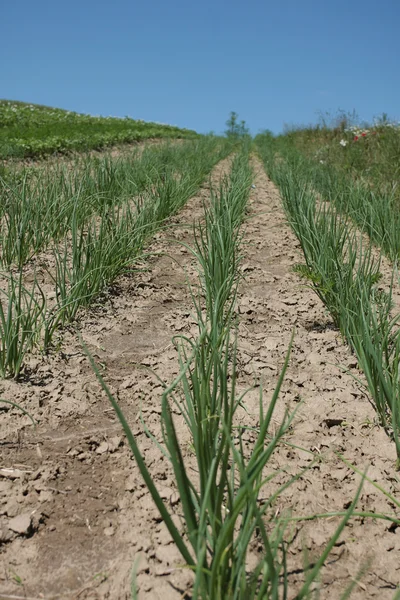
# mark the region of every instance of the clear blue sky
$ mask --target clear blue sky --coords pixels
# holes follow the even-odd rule
[[[237,111],[255,133],[264,127],[279,133],[284,123],[293,124],[316,122],[317,111],[356,110],[364,120],[386,111],[393,118],[400,119],[400,0],[198,0],[112,0],[71,0],[67,2],[36,0],[3,0],[0,21],[0,98],[28,101],[93,114],[124,116],[175,124],[201,131],[223,131],[230,110]]]

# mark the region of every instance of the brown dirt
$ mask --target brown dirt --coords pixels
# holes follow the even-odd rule
[[[166,143],[180,144],[184,142],[186,138],[147,138],[149,139],[135,141],[127,143],[121,143],[101,148],[84,151],[66,151],[63,153],[57,153],[29,158],[18,158],[0,159],[0,163],[5,167],[20,168],[27,167],[46,168],[50,166],[57,166],[60,164],[73,166],[76,162],[86,157],[95,157],[100,158],[106,156],[113,158],[123,157],[132,154],[132,152],[137,152],[141,153],[146,147]]]
[[[60,352],[44,359],[32,359],[25,380],[0,382],[1,397],[21,403],[39,422],[36,431],[18,411],[0,408],[0,469],[0,497],[0,598],[129,599],[132,564],[139,556],[138,581],[140,598],[176,600],[190,587],[190,573],[179,568],[181,560],[145,489],[112,410],[88,364],[73,330],[65,335]],[[244,228],[245,237],[242,291],[239,302],[239,379],[241,389],[252,387],[246,398],[246,411],[239,416],[245,424],[257,425],[258,390],[253,386],[262,381],[266,405],[276,384],[293,328],[296,332],[290,364],[275,417],[278,423],[287,406],[299,409],[287,441],[296,446],[280,446],[269,468],[285,470],[264,493],[265,497],[290,475],[309,465],[316,456],[319,460],[276,502],[277,515],[290,508],[295,516],[343,510],[354,496],[360,479],[333,452],[340,452],[362,471],[369,464],[368,475],[395,496],[400,486],[394,469],[395,447],[376,424],[375,413],[364,390],[339,365],[359,377],[355,361],[333,327],[318,298],[301,284],[290,268],[301,259],[297,242],[285,221],[277,191],[256,162],[255,189],[251,193],[250,217]],[[170,240],[190,241],[192,219],[200,218],[202,201],[209,193],[207,184],[172,223],[177,226],[157,236],[150,250],[156,254],[133,276],[121,279],[105,300],[82,318],[79,329],[133,428],[150,470],[164,498],[169,500],[179,525],[179,502],[169,465],[143,430],[141,416],[154,436],[160,440],[160,400],[162,387],[152,371],[167,382],[177,373],[176,353],[170,342],[175,333],[195,333],[191,304],[184,278],[196,276],[192,259],[184,247]],[[329,558],[321,582],[321,599],[337,599],[368,557],[372,562],[351,597],[389,599],[400,579],[400,530],[383,521],[353,518]],[[340,520],[336,517],[294,526],[295,540],[288,557],[294,586],[300,578],[304,547],[314,556],[319,554]],[[365,483],[358,509],[395,514],[394,508],[372,485]],[[213,171],[214,184],[230,165],[226,160]]]

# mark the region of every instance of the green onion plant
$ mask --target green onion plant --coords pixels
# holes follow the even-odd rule
[[[258,432],[252,448],[248,449],[244,441],[245,428],[239,426],[238,413],[245,400],[245,394],[238,393],[236,361],[237,335],[236,295],[240,279],[240,226],[244,217],[251,180],[247,151],[243,152],[233,163],[232,174],[211,197],[210,205],[205,207],[204,221],[195,226],[192,252],[198,263],[200,286],[190,285],[198,327],[197,337],[180,336],[174,339],[180,367],[178,376],[165,389],[161,399],[164,452],[170,460],[180,498],[184,527],[183,532],[175,525],[170,507],[162,500],[142,455],[135,436],[92,359],[91,363],[121,422],[146,485],[185,563],[193,572],[192,599],[237,600],[310,598],[312,587],[327,556],[343,530],[356,504],[360,490],[317,563],[308,570],[297,592],[290,589],[289,581],[287,524],[276,517],[273,510],[274,500],[291,482],[285,484],[265,501],[260,498],[261,492],[275,476],[266,474],[265,469],[291,423],[294,416],[287,413],[277,429],[271,428],[274,411],[290,356],[290,347],[271,400],[266,407],[260,390]],[[191,453],[176,424],[177,412],[183,419],[189,432]],[[259,548],[257,564],[249,567],[249,555],[255,543]]]

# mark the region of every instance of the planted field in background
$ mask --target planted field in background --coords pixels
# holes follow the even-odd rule
[[[102,148],[121,143],[135,142],[152,138],[192,138],[197,136],[196,132],[174,126],[157,123],[146,122],[128,117],[123,118],[113,117],[95,117],[61,109],[14,101],[0,100],[0,159],[15,158],[38,157],[55,153],[64,153],[70,151],[83,151]]]
[[[2,202],[0,209],[0,260],[4,267],[15,265],[19,267],[49,245],[52,240],[62,239],[75,226],[83,226],[95,216],[125,205],[134,199],[143,203],[142,196],[146,191],[158,195],[190,181],[195,188],[214,164],[228,153],[230,147],[213,138],[204,138],[197,142],[188,142],[180,146],[168,144],[148,148],[141,152],[133,152],[128,156],[117,158],[106,157],[102,158],[82,157],[69,165],[51,166],[36,168],[27,167],[8,170],[5,176],[0,179]]]
[[[376,191],[390,193],[394,191],[398,198],[399,191],[395,190],[400,176],[400,124],[391,120],[385,115],[376,119],[373,123],[359,123],[353,114],[339,113],[336,118],[328,120],[323,118],[317,126],[289,128],[284,135],[278,136],[279,142],[297,151],[314,163],[323,166],[329,170],[337,169],[344,176],[349,176],[352,180],[365,184]]]

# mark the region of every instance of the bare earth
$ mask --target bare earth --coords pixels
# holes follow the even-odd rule
[[[28,158],[17,158],[1,159],[0,164],[5,166],[24,167],[34,166],[47,168],[52,165],[56,166],[61,165],[74,166],[74,162],[81,160],[82,156],[89,157],[100,157],[109,156],[113,158],[117,158],[126,156],[135,152],[141,153],[146,147],[163,144],[163,143],[176,144],[182,143],[186,140],[183,138],[170,139],[166,138],[149,138],[144,140],[134,141],[129,143],[117,144],[104,148],[91,150],[84,153],[77,151],[70,151],[63,153],[54,152],[53,154]]]
[[[111,599],[128,600],[133,562],[138,559],[139,598],[171,600],[187,597],[191,579],[189,571],[179,568],[182,562],[142,482],[118,422],[89,365],[74,331],[66,332],[60,352],[46,358],[33,358],[25,380],[0,382],[0,397],[20,403],[40,422],[35,430],[25,416],[0,404],[0,599],[13,598]],[[368,475],[397,498],[400,485],[394,469],[395,447],[376,423],[375,413],[363,389],[350,374],[360,378],[356,362],[342,341],[317,297],[303,286],[290,267],[302,260],[298,245],[285,220],[278,193],[257,162],[248,218],[244,230],[244,256],[239,313],[239,381],[241,389],[250,388],[241,420],[256,427],[260,380],[267,406],[282,366],[293,329],[295,339],[289,368],[279,400],[276,418],[277,424],[287,407],[298,410],[286,445],[280,446],[269,468],[284,470],[263,493],[266,498],[277,486],[318,458],[314,465],[275,502],[278,515],[289,509],[295,517],[344,510],[353,499],[361,479],[334,454],[339,452],[362,472],[369,465]],[[160,440],[160,400],[162,388],[157,376],[168,383],[177,372],[176,353],[170,341],[174,334],[195,333],[191,302],[185,279],[196,277],[192,257],[178,241],[191,242],[192,220],[202,218],[202,201],[210,195],[207,184],[173,221],[174,227],[156,237],[150,249],[153,254],[140,271],[121,280],[96,307],[81,318],[80,331],[132,426],[153,477],[180,524],[179,500],[168,463],[144,431],[144,424]],[[386,521],[353,518],[327,561],[321,581],[321,599],[337,599],[364,565],[366,571],[350,597],[358,599],[391,599],[400,580],[400,530]],[[318,556],[339,522],[339,516],[291,525],[294,541],[288,557],[294,591],[300,581],[305,547],[311,558]],[[377,489],[365,482],[358,509],[396,515],[395,509]],[[214,184],[230,167],[226,160],[213,171]]]

